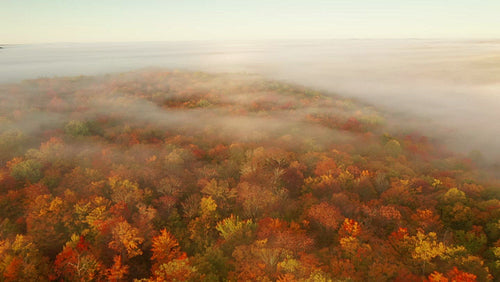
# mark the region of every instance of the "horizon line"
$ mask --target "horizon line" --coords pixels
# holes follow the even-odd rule
[[[269,38],[247,39],[198,39],[166,40],[143,40],[131,41],[127,40],[111,41],[56,41],[9,43],[0,43],[0,47],[18,45],[31,45],[54,44],[99,44],[142,43],[178,43],[201,42],[254,42],[259,41],[263,42],[282,41],[304,41],[309,40],[313,41],[326,40],[397,40],[433,40],[454,41],[458,40],[473,41],[500,41],[500,37],[332,37],[330,38]]]

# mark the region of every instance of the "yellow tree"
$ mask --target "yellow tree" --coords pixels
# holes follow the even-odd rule
[[[136,228],[132,226],[126,221],[122,220],[115,225],[112,230],[112,241],[107,245],[112,249],[118,252],[124,257],[131,258],[142,254],[143,253],[140,246],[145,240],[139,235],[140,231]]]
[[[43,253],[50,256],[55,256],[63,246],[65,241],[66,241],[68,229],[66,225],[71,222],[71,212],[67,202],[63,201],[63,199],[59,197],[53,197],[49,194],[46,194],[38,196],[29,203],[28,213],[26,218],[27,228],[27,234],[32,236],[33,239]]]
[[[199,250],[203,250],[210,246],[214,242],[216,235],[215,226],[218,218],[217,209],[217,205],[210,195],[209,197],[203,197],[200,201],[199,216],[195,218],[189,222],[188,228],[190,232],[190,238],[192,241],[194,246]]]

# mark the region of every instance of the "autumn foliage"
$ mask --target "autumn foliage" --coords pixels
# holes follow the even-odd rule
[[[500,279],[500,182],[470,160],[446,150],[439,141],[385,125],[387,121],[398,118],[353,101],[302,87],[240,74],[212,74],[156,70],[94,77],[39,79],[0,87],[0,281],[451,281],[492,281]]]

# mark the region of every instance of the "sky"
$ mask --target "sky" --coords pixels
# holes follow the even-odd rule
[[[106,0],[0,0],[0,44],[68,42],[120,42],[145,41],[237,40],[363,38],[500,38],[500,0],[332,0],[328,1],[312,0],[254,0],[250,1],[244,0]]]

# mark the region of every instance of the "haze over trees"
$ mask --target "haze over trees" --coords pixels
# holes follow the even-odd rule
[[[216,74],[150,70],[113,75],[28,80],[18,84],[5,84],[0,87],[0,281],[187,281],[491,281],[500,278],[500,184],[469,159],[449,151],[436,140],[389,126],[396,117],[387,116],[368,105],[302,87],[245,74]]]

